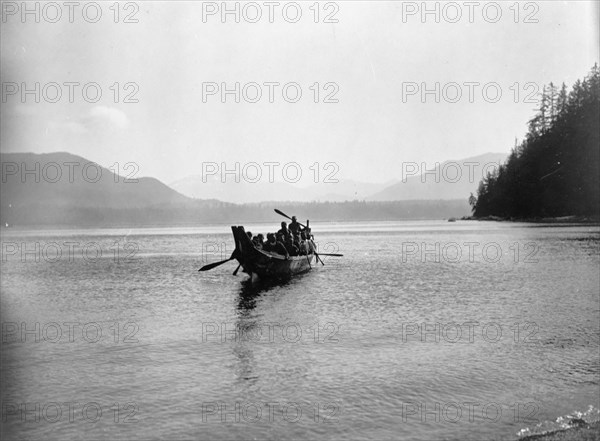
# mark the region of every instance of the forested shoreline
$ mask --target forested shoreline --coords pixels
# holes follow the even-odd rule
[[[600,212],[600,77],[597,63],[583,80],[577,80],[569,92],[564,82],[559,89],[552,83],[544,87],[537,113],[529,122],[529,129],[523,141],[514,147],[506,163],[487,175],[480,183],[477,200],[473,204],[473,218],[532,219],[573,216],[577,218],[598,218]]]

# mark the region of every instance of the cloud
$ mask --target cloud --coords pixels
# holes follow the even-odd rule
[[[129,125],[129,120],[126,114],[122,111],[113,107],[101,106],[96,106],[89,110],[89,114],[86,120],[86,124],[94,126],[98,125],[103,126],[108,126],[117,129],[126,129]]]
[[[60,128],[77,133],[98,129],[126,129],[130,123],[129,119],[125,113],[117,108],[105,106],[93,106],[87,113],[74,117],[67,115],[61,118],[57,118],[56,112],[52,113],[46,108],[40,108],[39,106],[26,104],[18,104],[3,110],[5,117],[21,118],[35,118],[39,121],[46,119],[45,127]]]
[[[47,135],[49,131],[57,131],[65,134],[80,135],[84,136],[96,133],[108,133],[125,129],[129,126],[129,120],[126,114],[120,110],[115,108],[104,106],[95,106],[86,113],[78,117],[65,116],[61,118],[52,118],[44,124],[44,131]],[[18,109],[18,113],[25,115],[28,113],[23,109]]]

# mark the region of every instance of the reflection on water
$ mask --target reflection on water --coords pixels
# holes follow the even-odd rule
[[[241,286],[240,290],[238,294],[239,298],[238,309],[240,317],[247,317],[250,311],[256,307],[256,298],[260,295],[261,291],[266,291],[268,288],[261,287],[256,284],[252,284],[251,280],[249,279],[241,282]]]
[[[238,319],[235,325],[235,329],[238,335],[249,335],[256,333],[256,329],[258,322],[255,316],[253,316],[252,311],[256,306],[257,302],[256,300],[262,290],[256,284],[252,284],[251,280],[245,280],[241,282],[241,287],[239,293],[239,300],[237,309],[238,315]],[[239,363],[238,372],[238,379],[241,381],[247,381],[255,383],[258,378],[258,374],[254,370],[254,355],[252,347],[244,344],[241,340],[233,347],[233,351],[237,358]]]
[[[432,221],[420,222],[329,224],[313,228],[319,242],[333,244],[344,258],[328,258],[310,272],[283,283],[251,285],[246,274],[233,275],[235,261],[201,274],[196,270],[205,263],[221,260],[220,250],[209,256],[199,256],[203,242],[233,244],[228,226],[193,229],[22,232],[12,231],[2,237],[3,242],[98,242],[106,252],[98,259],[20,261],[19,256],[5,256],[1,264],[2,368],[0,387],[4,403],[19,403],[80,402],[75,420],[24,422],[9,414],[0,434],[9,439],[80,439],[83,435],[95,439],[314,439],[514,439],[521,428],[546,427],[562,415],[585,414],[590,404],[598,410],[600,326],[599,227],[581,226]],[[430,254],[433,249],[476,242],[472,260],[465,252],[458,261]],[[289,422],[281,412],[270,415],[265,403],[296,403],[304,411],[299,421]],[[128,242],[139,244],[139,251],[133,257],[115,260],[110,248],[126,233]],[[236,404],[262,404],[262,418],[251,423],[235,415]],[[136,404],[135,423],[115,423],[113,405]],[[81,404],[94,402],[100,404],[104,415],[93,423],[82,418]],[[441,410],[449,403],[460,403],[464,416],[452,423]],[[494,421],[480,411],[486,404],[499,406],[500,416]],[[481,251],[489,243],[502,253],[496,262]],[[11,333],[7,323],[25,324],[30,334]],[[230,413],[206,412],[213,403],[224,403]],[[481,403],[471,420],[463,403]],[[535,260],[525,261],[527,244],[535,244]],[[428,247],[424,258],[417,250],[407,257],[408,246]],[[56,343],[54,330],[46,325],[56,323],[63,332]],[[478,323],[470,336],[464,323]],[[449,330],[465,332],[456,342]],[[65,323],[79,323],[72,335]],[[96,325],[103,333],[94,341]]]

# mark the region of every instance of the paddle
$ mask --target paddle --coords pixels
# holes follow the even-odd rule
[[[324,256],[339,257],[343,257],[343,254],[324,253],[319,253],[320,256]]]
[[[236,276],[238,271],[239,271],[239,270],[241,266],[241,265],[240,263],[233,273],[234,276]]]
[[[286,218],[291,220],[291,217],[281,211],[277,209],[274,209],[275,212]],[[315,250],[314,253],[318,261],[324,266],[324,263],[317,252]],[[343,257],[343,255],[341,254],[328,254],[322,253],[322,255],[336,257]],[[301,226],[307,228],[306,226],[300,223],[298,224],[301,225]]]
[[[287,218],[287,219],[291,220],[291,217],[290,217],[281,211],[277,209],[274,209],[274,211],[282,216]],[[305,228],[307,227],[301,223],[298,222],[299,225]]]
[[[206,265],[199,269],[198,271],[207,271],[212,269],[229,261],[234,259],[235,258],[233,254],[232,253],[231,257],[225,260],[209,264]]]

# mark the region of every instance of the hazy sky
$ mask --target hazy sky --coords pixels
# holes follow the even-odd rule
[[[299,4],[302,15],[295,24],[296,6],[285,1],[275,6],[271,24],[268,5],[239,3],[241,23],[235,23],[235,15],[208,14],[222,2],[155,2],[121,3],[118,18],[108,2],[101,5],[102,16],[93,24],[97,11],[84,1],[74,10],[71,24],[67,5],[58,19],[56,7],[40,4],[39,24],[34,13],[21,16],[21,2],[2,2],[1,69],[3,91],[0,144],[2,152],[40,152],[67,151],[107,165],[132,161],[139,165],[139,176],[154,176],[168,183],[188,175],[201,174],[203,162],[226,162],[232,169],[235,162],[298,162],[307,175],[311,164],[333,162],[339,165],[338,177],[377,182],[398,178],[402,161],[433,162],[463,158],[489,152],[509,152],[515,137],[522,138],[536,104],[524,102],[528,94],[549,81],[571,83],[584,76],[598,59],[598,3],[557,1],[520,3],[498,2],[502,15],[496,22],[496,5],[477,1],[470,18],[468,2],[428,4],[429,9],[439,8],[438,24],[435,14],[421,16],[421,2],[322,2],[316,24],[313,2]],[[202,96],[212,82],[232,89],[240,82],[240,104],[231,93],[223,104],[220,94]],[[285,101],[281,86],[297,82],[303,94],[295,104]],[[422,103],[421,84],[432,90],[440,83],[440,103],[432,92]],[[32,90],[40,82],[39,104],[34,93],[21,97],[22,84]],[[461,86],[462,96],[455,104],[457,87],[444,85],[454,82]],[[261,85],[261,99],[253,104],[257,90],[250,82]],[[274,82],[274,103],[269,102],[269,82]],[[469,102],[469,86],[464,83],[474,83],[473,103]],[[69,82],[75,83],[72,104],[69,100]],[[319,102],[315,104],[314,83],[319,83]],[[286,97],[293,101],[296,90],[290,85]],[[333,91],[337,103],[322,102]],[[252,22],[259,6],[262,15],[256,24]],[[487,83],[498,83],[488,87],[486,99],[481,90]],[[502,95],[498,102],[492,102],[499,86]],[[59,83],[62,95],[56,99],[57,88],[49,83]],[[123,23],[129,13],[138,23]],[[84,99],[82,85],[97,82],[88,88]],[[98,86],[103,96],[93,102]],[[338,23],[323,23],[328,15]],[[139,102],[124,102],[129,94]]]

